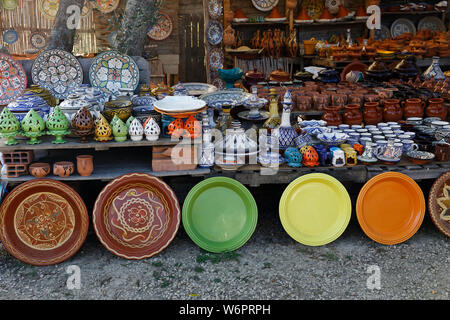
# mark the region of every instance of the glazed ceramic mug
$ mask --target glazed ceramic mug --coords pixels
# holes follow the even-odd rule
[[[415,141],[406,139],[407,140],[401,140],[401,142],[403,145],[403,152],[406,153],[412,151],[417,151],[419,148],[418,144],[414,143],[414,142]]]

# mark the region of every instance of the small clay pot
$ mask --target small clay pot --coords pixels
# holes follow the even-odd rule
[[[93,156],[89,155],[79,155],[81,156],[77,156],[77,171],[80,176],[82,176],[86,177],[91,175],[94,170],[93,160]]]
[[[447,106],[444,105],[444,99],[442,98],[433,98],[428,100],[429,105],[428,106],[426,110],[426,116],[429,117],[438,117],[443,121],[445,121],[447,116]]]
[[[400,105],[400,100],[398,99],[385,99],[384,102],[383,118],[385,122],[397,122],[403,119],[403,113],[402,109]]]
[[[347,105],[345,106],[344,119],[344,123],[350,125],[361,125],[363,121],[363,115],[361,111],[360,110],[360,105],[356,104],[350,104],[352,105]]]
[[[339,106],[328,106],[323,109],[325,109],[325,113],[323,115],[321,119],[327,122],[327,126],[337,126],[343,123],[342,117],[339,111],[340,111],[341,107]]]
[[[383,116],[378,102],[366,102],[364,105],[364,114],[363,112],[365,126],[366,125],[375,125],[383,121]]]
[[[54,163],[53,167],[53,171],[54,175],[56,175],[60,177],[67,177],[73,174],[74,172],[74,165],[72,162],[66,161],[61,161],[63,162],[58,162]]]
[[[420,99],[416,98],[409,98],[411,99],[407,99],[401,103],[404,110],[403,109],[405,119],[414,117],[423,118],[424,114],[424,112],[425,102]]]
[[[34,163],[30,165],[29,166],[29,170],[30,174],[37,178],[42,178],[46,176],[50,173],[51,169],[49,164],[47,163]]]

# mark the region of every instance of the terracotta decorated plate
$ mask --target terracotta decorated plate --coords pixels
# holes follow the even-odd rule
[[[14,189],[7,195],[0,208],[0,239],[6,249],[11,255],[25,263],[40,266],[58,264],[72,257],[80,248],[86,239],[89,223],[88,211],[81,197],[70,187],[59,181],[47,179],[36,179],[23,183]]]
[[[406,175],[396,172],[388,172],[377,175],[366,183],[361,190],[357,200],[356,211],[358,221],[362,229],[369,238],[379,243],[389,245],[398,244],[406,241],[414,235],[420,227],[424,219],[425,207],[425,199],[422,191],[415,181]]]
[[[214,19],[218,19],[222,14],[223,9],[223,5],[222,0],[208,0],[207,6],[208,12],[211,18]]]
[[[149,30],[147,34],[150,39],[157,41],[161,41],[166,39],[172,34],[173,28],[173,23],[172,19],[167,13],[163,12],[160,11],[160,17],[157,23]]]
[[[265,11],[264,12],[272,10],[277,4],[278,4],[279,0],[252,0],[254,7],[261,11]]]
[[[31,34],[30,41],[33,47],[37,49],[42,49],[46,47],[47,43],[46,36],[44,33],[39,32],[35,32]]]
[[[114,11],[118,6],[120,2],[120,0],[96,0],[92,1],[93,6],[98,10],[103,13],[108,13]],[[90,1],[85,1],[88,2]]]
[[[31,72],[33,83],[38,85],[42,88],[49,90],[53,96],[59,99],[65,99],[72,90],[80,86],[83,82],[83,70],[79,61],[70,53],[66,51],[58,49],[44,50],[34,61]]]
[[[172,242],[179,228],[181,217],[181,213],[177,197],[170,187],[159,178],[146,174],[135,173],[122,176],[109,183],[98,196],[93,210],[93,224],[97,235],[102,244],[112,253],[122,258],[135,260],[149,258],[161,252]]]
[[[21,64],[13,59],[8,55],[0,53],[0,72],[1,76],[0,83],[0,105],[7,105],[13,101],[17,98],[22,95],[23,91],[27,88],[27,78],[26,73]]]
[[[279,214],[282,225],[285,230],[294,240],[305,245],[312,246],[321,246],[332,242],[339,238],[346,229],[350,220],[352,209],[350,197],[346,189],[338,180],[331,176],[320,173],[315,174],[308,174],[294,180],[285,190],[280,201],[279,208]]]
[[[208,42],[213,46],[218,45],[222,42],[223,36],[223,27],[221,23],[219,21],[215,20],[210,20],[207,26],[206,33],[206,37]]]
[[[442,175],[434,182],[429,194],[428,203],[428,209],[433,222],[440,231],[441,232],[448,237],[450,237],[450,171]]]
[[[256,203],[250,191],[243,185],[239,182],[233,179],[225,177],[213,177],[205,180],[199,183],[190,190],[184,202],[182,215],[183,227],[193,242],[203,249],[212,252],[227,252],[236,250],[244,245],[251,237],[256,227],[258,215],[258,211]]]
[[[139,83],[139,68],[133,58],[127,55],[123,55],[116,51],[113,50],[109,51],[105,51],[94,58],[89,70],[89,75],[91,86],[98,88],[109,95],[117,95],[120,89],[126,88],[135,90]]]

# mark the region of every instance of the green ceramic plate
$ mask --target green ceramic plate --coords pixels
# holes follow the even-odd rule
[[[3,8],[9,10],[13,10],[17,8],[18,6],[18,0],[2,0],[1,3]]]
[[[182,212],[182,222],[185,230],[194,243],[203,249],[207,251],[216,253],[233,251],[244,245],[251,237],[256,227],[258,214],[256,202],[247,188],[236,180],[224,177],[214,177],[203,181],[196,185],[189,193],[184,202]]]

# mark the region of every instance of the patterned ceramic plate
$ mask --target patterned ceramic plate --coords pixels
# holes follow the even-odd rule
[[[205,83],[199,83],[194,82],[190,83],[182,83],[182,86],[187,90],[189,95],[194,96],[198,96],[217,91],[217,87],[213,85]]]
[[[8,55],[0,53],[0,72],[1,76],[0,83],[0,105],[6,105],[13,101],[23,93],[27,86],[27,77],[25,72],[21,64],[17,62]]]
[[[163,12],[160,11],[160,18],[157,24],[152,27],[147,34],[148,36],[149,37],[153,40],[159,41],[167,39],[171,34],[173,30],[173,22],[171,18],[167,13]]]
[[[8,44],[12,44],[16,42],[18,39],[18,35],[16,31],[12,29],[9,29],[3,33],[3,41]]]
[[[114,95],[118,94],[120,89],[136,89],[139,83],[139,69],[134,59],[126,55],[122,55],[116,51],[112,50],[110,51],[106,51],[98,55],[93,61],[89,70],[89,75],[91,86],[98,88],[110,95]]]
[[[394,38],[404,33],[412,33],[414,36],[416,33],[416,28],[414,24],[411,20],[403,18],[399,18],[392,23],[390,31],[391,31],[391,37]]]
[[[223,5],[222,0],[208,0],[208,5],[207,3],[208,8],[208,12],[211,18],[214,19],[218,19],[222,14],[223,9]]]
[[[218,45],[222,42],[223,36],[223,27],[221,23],[219,21],[215,20],[210,20],[207,26],[206,32],[206,36],[209,43],[214,46]]]
[[[223,80],[219,77],[217,75],[217,78],[216,76],[212,82],[212,85],[218,88],[218,90],[224,90],[226,88],[226,84],[224,80]]]
[[[251,97],[251,94],[242,91],[228,90],[220,90],[222,91],[218,91],[211,93],[205,94],[199,97],[200,99],[204,100],[207,104],[208,106],[213,107],[217,106],[217,102],[227,102],[231,103],[235,101],[236,105],[240,105],[244,102],[243,101]]]
[[[92,3],[95,7],[95,8],[103,13],[108,13],[114,11],[118,6],[120,2],[120,0],[94,0],[96,1],[92,1]]]
[[[59,5],[60,0],[39,0],[39,10],[46,18],[50,19],[54,19],[56,16],[58,11]],[[92,11],[92,7],[90,3],[90,1],[85,1],[85,5],[82,9],[81,16],[84,17],[88,16],[91,12]]]
[[[2,0],[1,3],[2,3],[2,7],[7,10],[13,10],[17,8],[18,6],[18,0]]]
[[[278,4],[279,0],[252,0],[254,7],[261,11],[269,11],[271,10]]]
[[[163,181],[151,175],[135,173],[118,177],[106,186],[99,195],[96,201],[93,212],[93,224],[97,235],[102,244],[112,253],[123,258],[137,260],[151,257],[161,252],[171,243],[179,228],[181,217],[181,212],[177,197],[170,187]]]
[[[219,48],[214,48],[210,50],[208,54],[208,60],[209,66],[212,71],[216,71],[223,66],[224,60],[224,55],[221,49]]]
[[[47,44],[46,39],[46,35],[43,33],[39,32],[35,32],[31,34],[30,41],[33,47],[37,49],[41,49],[45,48]]]
[[[437,17],[433,16],[429,16],[420,20],[418,26],[418,30],[423,30],[440,31],[445,32],[446,28],[442,21],[442,20]]]
[[[15,188],[5,199],[0,208],[0,238],[7,251],[13,256],[25,263],[42,266],[60,263],[72,257],[80,248],[84,242],[88,231],[89,221],[88,211],[81,197],[70,187],[59,181],[47,179],[36,179],[24,183]]]
[[[442,175],[434,182],[429,194],[428,202],[428,206],[429,212],[433,222],[436,226],[442,233],[448,237],[450,237],[450,172],[446,172],[446,173]]]
[[[80,86],[83,81],[83,70],[81,65],[77,59],[70,53],[59,49],[53,49],[42,52],[36,59],[33,64],[31,72],[33,83],[38,85],[42,88],[49,90],[53,96],[59,99],[65,99],[72,90]]]

